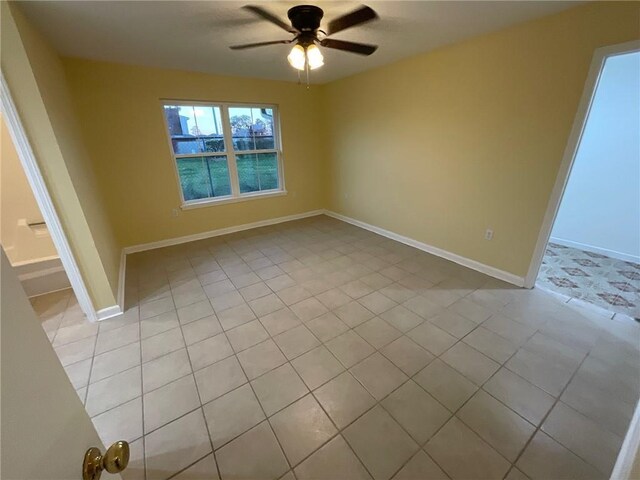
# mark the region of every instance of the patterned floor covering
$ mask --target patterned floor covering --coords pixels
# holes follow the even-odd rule
[[[550,242],[547,247],[537,281],[539,287],[594,304],[615,312],[624,314],[639,319],[640,315],[640,264],[614,259],[601,254],[581,250]]]

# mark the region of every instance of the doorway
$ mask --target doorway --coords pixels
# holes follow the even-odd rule
[[[536,282],[537,287],[559,294],[571,302],[579,300],[618,314],[640,319],[640,51],[635,50],[606,55],[602,60],[578,141],[547,243],[544,249]]]

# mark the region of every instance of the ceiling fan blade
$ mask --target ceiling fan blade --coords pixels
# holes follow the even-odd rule
[[[280,19],[276,16],[264,9],[258,6],[247,5],[242,8],[250,11],[264,19],[270,22],[291,33],[297,33],[297,30],[287,23]]]
[[[327,31],[327,35],[331,35],[343,30],[353,27],[378,18],[378,16],[374,10],[367,6],[362,6],[362,7],[329,22]]]
[[[375,45],[371,45],[351,42],[326,38],[319,43],[324,47],[336,49],[358,54],[363,55],[370,55],[376,51],[378,47]]]
[[[288,44],[293,42],[293,38],[292,40],[284,40],[264,42],[255,43],[238,45],[230,46],[229,48],[234,50],[238,50],[247,49],[258,47],[279,44]]]

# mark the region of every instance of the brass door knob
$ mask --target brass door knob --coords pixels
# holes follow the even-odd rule
[[[128,465],[130,453],[129,444],[125,441],[117,441],[109,447],[103,456],[97,447],[90,447],[85,454],[83,463],[82,476],[83,480],[99,480],[103,469],[110,473],[118,473],[124,470]]]

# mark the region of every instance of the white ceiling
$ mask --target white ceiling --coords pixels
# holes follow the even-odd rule
[[[290,34],[242,9],[246,3],[261,5],[286,20],[286,10],[298,3],[290,1],[229,1],[36,1],[20,2],[20,8],[62,55],[134,64],[290,81],[297,81],[297,73],[288,65],[286,58],[290,45],[277,45],[242,51],[231,51],[228,45],[290,38]],[[583,2],[561,1],[394,1],[367,1],[380,16],[379,20],[336,34],[334,38],[380,45],[378,50],[370,58],[323,48],[326,66],[312,72],[311,83],[323,83],[347,76],[470,37],[564,10]],[[361,3],[350,1],[319,1],[313,3],[324,9],[326,21],[355,9]]]

